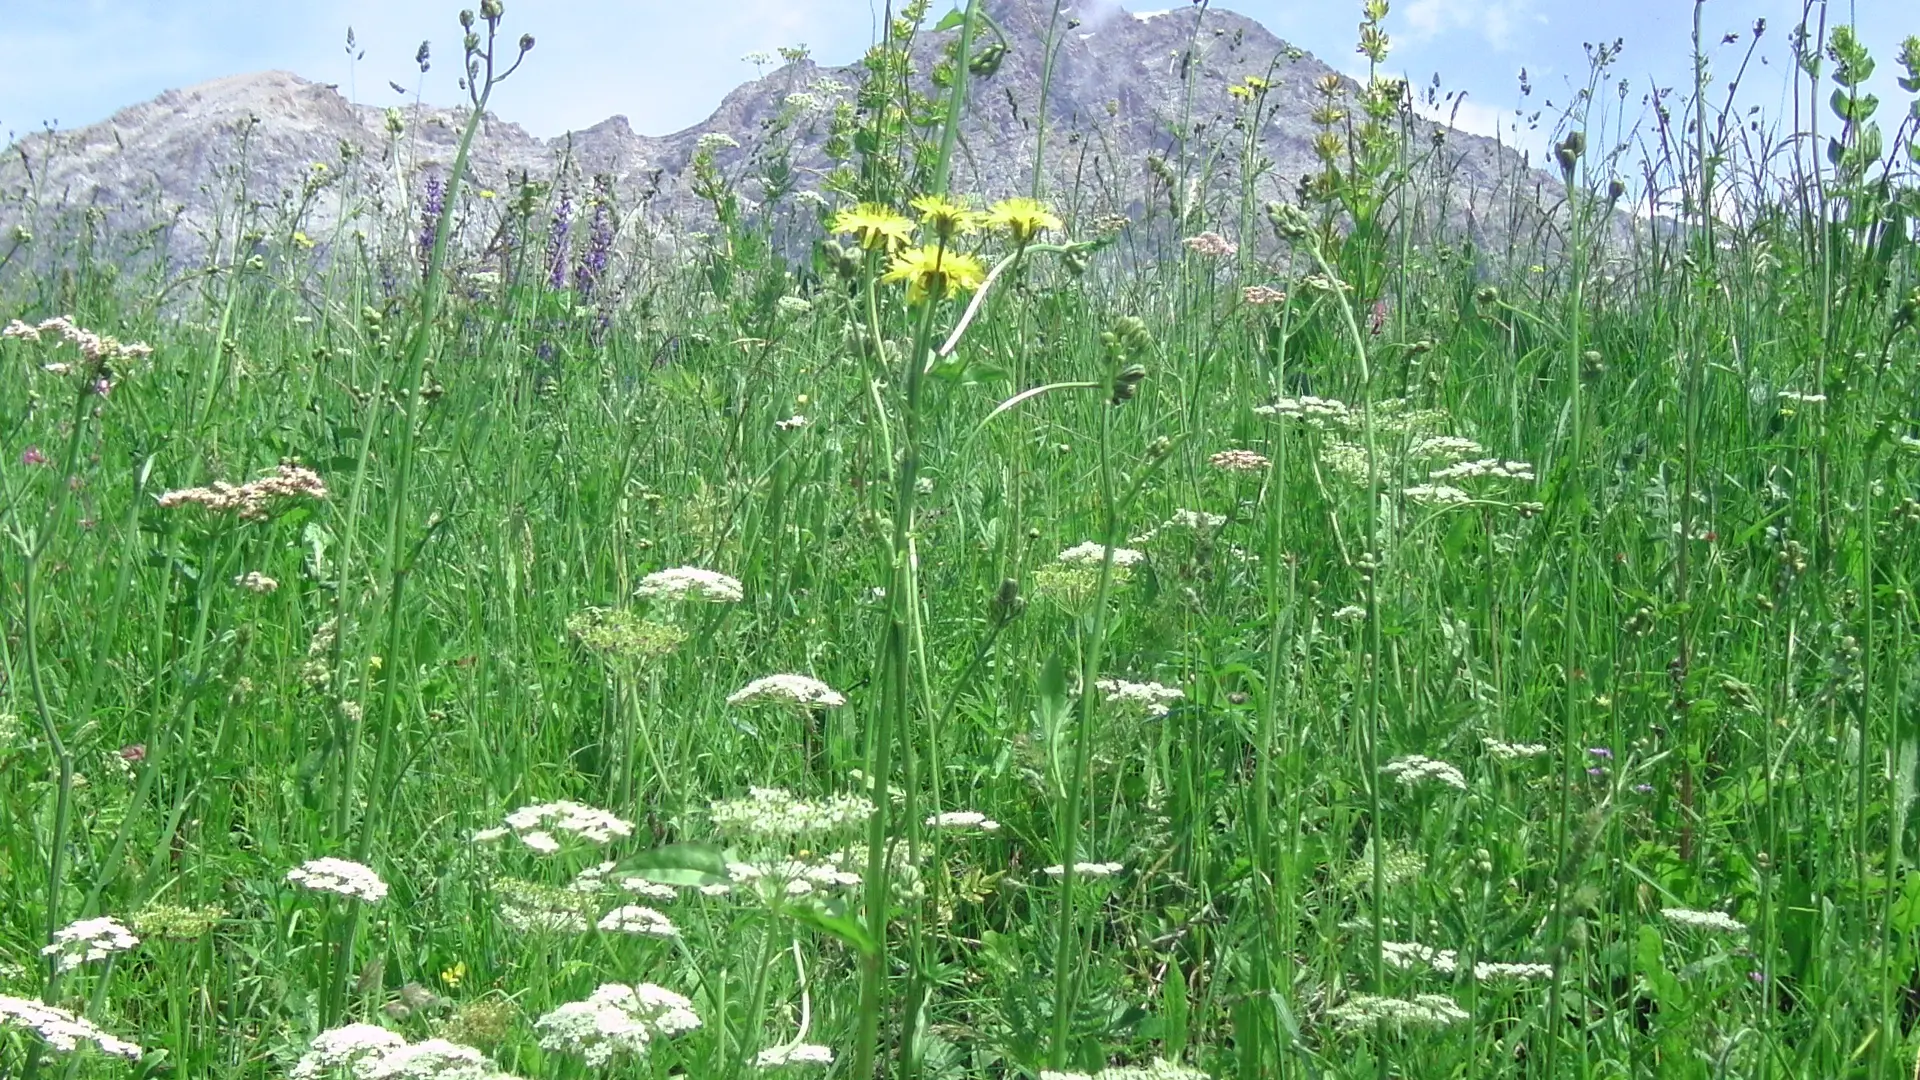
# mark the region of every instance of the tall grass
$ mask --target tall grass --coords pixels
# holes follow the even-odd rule
[[[1315,99],[1320,171],[1282,186],[1244,132],[1174,150],[1168,190],[1121,225],[949,189],[965,103],[992,90],[1003,32],[972,3],[936,29],[919,3],[885,24],[817,210],[753,207],[777,160],[700,148],[706,237],[660,247],[609,184],[482,189],[456,157],[434,215],[339,223],[236,199],[203,273],[117,271],[100,221],[33,202],[0,261],[0,371],[5,634],[0,636],[0,1074],[283,1077],[349,1022],[484,1053],[472,1072],[375,1054],[358,1075],[731,1076],[776,1069],[933,1078],[1057,1075],[1899,1077],[1914,1068],[1920,886],[1908,834],[1920,762],[1914,646],[1920,519],[1916,118],[1907,100],[1866,104],[1869,50],[1816,9],[1788,45],[1809,123],[1781,133],[1748,126],[1706,78],[1638,121],[1609,93],[1619,55],[1606,47],[1556,137],[1552,179],[1515,174],[1507,220],[1538,228],[1471,237],[1445,208],[1459,180],[1392,80],[1325,83]],[[467,19],[471,118],[494,106],[505,14],[491,1]],[[60,1008],[141,1049],[68,1052],[29,1032],[69,1023]],[[589,237],[554,227],[565,186],[585,222],[627,216],[608,268]],[[140,942],[81,924],[103,955],[64,961],[59,934],[92,917],[117,918]],[[1256,74],[1234,92],[1253,125],[1286,103]],[[1390,16],[1378,0],[1364,10],[1361,49],[1380,65]],[[1920,42],[1907,43],[1903,92],[1920,93]]]

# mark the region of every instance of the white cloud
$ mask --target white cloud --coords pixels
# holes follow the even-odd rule
[[[1406,36],[1413,42],[1422,42],[1456,30],[1473,31],[1498,51],[1508,51],[1517,46],[1522,27],[1544,23],[1545,17],[1532,11],[1533,0],[1414,0],[1404,10]]]

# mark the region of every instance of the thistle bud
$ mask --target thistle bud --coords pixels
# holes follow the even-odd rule
[[[1626,188],[1624,182],[1617,178],[1610,180],[1607,191],[1609,203],[1616,202],[1624,195]]]
[[[459,20],[460,24],[464,30],[471,31],[474,25],[475,17],[472,10],[469,9],[460,11]]]
[[[480,7],[480,16],[490,22],[496,22],[500,20],[503,14],[503,5],[501,0],[482,0]]]
[[[1026,603],[1020,594],[1020,584],[1016,578],[1004,578],[990,602],[990,617],[996,623],[1005,623],[1016,617],[1025,609]]]
[[[532,34],[526,33],[521,36],[519,40],[519,48],[521,53],[525,53],[531,51],[535,44],[535,39]]]

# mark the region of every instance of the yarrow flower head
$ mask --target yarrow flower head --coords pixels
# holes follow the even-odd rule
[[[104,396],[111,391],[120,368],[151,357],[153,349],[144,343],[123,343],[110,336],[101,335],[78,326],[71,318],[60,316],[31,325],[14,319],[0,333],[0,340],[15,340],[34,344],[42,343],[42,334],[57,335],[58,340],[72,344],[80,354],[83,363],[76,365],[59,360],[42,365],[42,370],[54,375],[76,375],[88,393]]]
[[[1178,688],[1165,686],[1156,682],[1133,682],[1109,678],[1096,680],[1095,686],[1104,696],[1105,702],[1150,718],[1161,718],[1168,715],[1172,704],[1184,699],[1184,692]]]
[[[379,1059],[407,1045],[407,1040],[399,1034],[373,1024],[355,1023],[321,1032],[289,1073],[294,1080],[315,1080],[332,1075],[335,1070],[347,1069],[359,1074]]]
[[[939,300],[955,294],[972,292],[984,282],[986,271],[980,262],[972,256],[937,245],[929,245],[905,250],[894,256],[882,281],[907,284],[909,303],[920,303],[930,299]]]
[[[799,836],[833,832],[865,822],[873,812],[872,802],[858,795],[835,795],[823,800],[800,799],[781,787],[752,787],[747,797],[716,801],[710,804],[710,817],[715,828],[724,833],[740,834],[766,839],[788,839]]]
[[[1267,469],[1271,463],[1268,458],[1256,452],[1243,449],[1229,449],[1213,454],[1208,461],[1214,468],[1228,472],[1257,472]]]
[[[831,1048],[822,1045],[797,1042],[761,1050],[756,1056],[755,1063],[756,1068],[765,1069],[796,1065],[831,1065],[834,1058]]]
[[[1254,414],[1278,418],[1300,419],[1315,427],[1337,426],[1346,427],[1353,418],[1352,408],[1345,403],[1335,400],[1304,395],[1298,398],[1281,397],[1271,404],[1258,406],[1253,409]]]
[[[1062,551],[1057,557],[1058,563],[1098,567],[1106,557],[1106,547],[1098,542],[1088,541]],[[1130,567],[1145,560],[1145,554],[1135,549],[1116,547],[1112,549],[1112,562],[1115,567]]]
[[[1075,877],[1084,878],[1105,878],[1120,874],[1124,869],[1124,865],[1118,862],[1076,862],[1073,869]],[[1044,868],[1043,873],[1054,878],[1064,877],[1066,872],[1064,864],[1056,864]]]
[[[330,857],[324,857],[309,861],[286,872],[287,882],[312,890],[328,892],[376,904],[387,895],[388,886],[372,869],[358,862]]]
[[[62,1053],[72,1053],[85,1044],[113,1056],[136,1062],[144,1055],[140,1046],[108,1034],[88,1019],[39,1001],[0,994],[0,1030],[11,1028],[31,1033],[52,1050]]]
[[[604,984],[584,1001],[566,1003],[539,1018],[534,1024],[541,1048],[580,1055],[591,1069],[605,1067],[619,1054],[644,1055],[654,1037],[669,1037],[698,1028],[702,1024],[689,999],[653,984]]]
[[[1509,743],[1486,736],[1482,741],[1490,756],[1500,761],[1514,761],[1546,755],[1551,749],[1545,745],[1534,743]]]
[[[1479,962],[1474,965],[1473,974],[1476,981],[1517,981],[1522,982],[1548,979],[1552,977],[1553,971],[1551,964],[1537,963],[1515,963]]]
[[[158,504],[162,509],[195,504],[215,514],[235,514],[240,520],[264,520],[281,502],[302,498],[325,501],[329,493],[324,481],[313,471],[297,464],[282,462],[273,474],[239,485],[218,481],[209,486],[174,490],[160,496]]]
[[[278,589],[279,585],[278,580],[256,571],[251,571],[235,577],[233,582],[235,586],[257,594],[270,594]]]
[[[1215,258],[1231,257],[1238,252],[1237,244],[1214,231],[1206,231],[1183,240],[1183,244],[1191,251],[1204,257]]]
[[[679,932],[668,917],[653,908],[637,905],[626,905],[609,912],[599,920],[598,926],[602,931],[622,933],[661,938],[673,938],[679,936]]]
[[[862,248],[871,251],[893,252],[905,248],[912,242],[913,223],[884,204],[862,203],[852,208],[842,210],[832,219],[829,228],[834,235],[852,235]]]
[[[806,707],[838,707],[846,704],[846,698],[825,683],[807,676],[792,674],[777,674],[756,679],[727,697],[727,704],[737,706],[768,705],[782,705]]]
[[[929,816],[925,821],[926,827],[944,830],[963,831],[996,832],[1001,828],[1000,823],[978,812],[970,811],[951,811]]]
[[[89,961],[107,958],[116,953],[130,950],[139,944],[139,937],[111,916],[78,920],[55,932],[50,944],[41,949],[41,955],[52,958],[55,970],[63,972],[72,970]]]
[[[1664,908],[1661,913],[1668,921],[1679,925],[1716,933],[1741,934],[1746,932],[1746,925],[1724,913],[1715,911],[1704,911],[1682,908]]]
[[[1381,945],[1383,959],[1388,966],[1404,970],[1424,966],[1442,974],[1453,974],[1457,968],[1457,953],[1452,950],[1440,950],[1419,943],[1383,941]]]
[[[1429,479],[1439,481],[1485,478],[1490,478],[1530,482],[1536,479],[1532,465],[1526,462],[1501,460],[1494,458],[1483,458],[1475,460],[1463,461],[1429,472]]]
[[[596,845],[603,845],[633,835],[634,825],[609,812],[568,800],[560,800],[524,806],[507,815],[503,826],[482,830],[472,837],[477,842],[490,842],[512,834],[526,846],[544,855],[559,850],[560,844],[557,834]]]
[[[1284,303],[1288,295],[1283,289],[1263,284],[1243,286],[1242,293],[1243,303],[1252,306],[1266,306]]]
[[[678,567],[654,572],[643,578],[634,595],[642,598],[678,601],[703,601],[713,603],[737,603],[743,599],[743,588],[738,580],[722,573],[695,567]]]
[[[419,1043],[408,1043],[375,1057],[365,1058],[354,1067],[355,1074],[363,1080],[510,1080],[480,1050],[439,1038],[432,1038]]]
[[[1446,762],[1419,755],[1411,755],[1395,759],[1382,767],[1380,771],[1407,787],[1413,787],[1425,782],[1437,783],[1465,791],[1468,783],[1458,768]]]
[[[1395,1028],[1437,1028],[1468,1019],[1468,1014],[1449,997],[1435,994],[1423,994],[1410,999],[1363,995],[1355,995],[1342,1004],[1327,1011],[1327,1016],[1336,1026],[1349,1030],[1361,1030],[1383,1022]]]
[[[1032,198],[1014,197],[997,202],[988,211],[986,221],[989,226],[1004,230],[1017,245],[1024,246],[1034,241],[1043,232],[1063,229],[1062,220],[1042,203]]]

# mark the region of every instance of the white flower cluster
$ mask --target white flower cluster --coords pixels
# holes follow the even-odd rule
[[[1348,623],[1356,623],[1364,621],[1366,617],[1366,609],[1359,605],[1348,604],[1332,612],[1331,617],[1336,621]]]
[[[794,898],[811,895],[819,890],[851,887],[861,884],[861,875],[842,868],[843,857],[839,853],[833,853],[814,861],[798,859],[782,859],[763,863],[731,862],[727,863],[727,875],[735,887],[758,887],[769,899],[781,897]]]
[[[473,836],[474,842],[489,842],[513,835],[529,848],[547,855],[559,850],[561,845],[555,834],[561,834],[597,845],[604,845],[616,839],[632,836],[633,824],[606,811],[567,800],[523,806],[506,816],[504,826],[479,830]]]
[[[756,679],[726,698],[728,705],[743,706],[767,704],[809,707],[838,707],[846,704],[846,698],[825,683],[807,676],[795,674],[775,674]]]
[[[692,567],[680,567],[654,572],[644,577],[636,590],[636,596],[649,599],[682,600],[695,600],[716,603],[739,603],[744,595],[741,583],[735,578],[707,569]]]
[[[707,132],[699,136],[696,142],[696,147],[698,151],[710,152],[721,149],[732,149],[737,148],[741,145],[735,138],[725,132]]]
[[[776,421],[774,425],[777,431],[785,432],[798,430],[812,425],[812,420],[805,415],[796,413],[787,419]],[[799,299],[783,297],[782,301],[789,299]]]
[[[678,891],[672,886],[650,880],[642,876],[630,875],[621,878],[618,883],[621,889],[638,897],[659,901],[669,901],[678,898]]]
[[[330,857],[324,857],[309,861],[288,871],[285,878],[288,882],[312,890],[328,892],[376,904],[387,895],[388,886],[372,869],[358,862]]]
[[[942,830],[993,832],[998,831],[1001,827],[1000,823],[978,812],[972,811],[952,811],[929,816],[924,823],[929,827]]]
[[[1220,470],[1230,472],[1255,472],[1265,470],[1270,467],[1270,461],[1266,456],[1250,450],[1235,448],[1214,453],[1209,459],[1210,466]]]
[[[625,905],[610,911],[599,920],[598,926],[602,931],[623,933],[661,938],[675,938],[680,933],[667,916],[652,908],[638,905]]]
[[[503,922],[519,933],[583,934],[592,926],[591,919],[598,906],[589,892],[581,888],[579,880],[566,888],[558,888],[513,878],[500,878],[492,884],[499,898],[499,913]]]
[[[1484,455],[1485,449],[1473,439],[1451,435],[1434,435],[1421,438],[1411,445],[1408,452],[1410,457],[1425,459],[1447,459],[1458,460],[1475,458]]]
[[[89,961],[106,958],[115,953],[130,950],[139,944],[139,938],[120,922],[109,916],[77,921],[55,932],[51,943],[40,950],[42,955],[53,958],[55,970],[63,972],[72,970]]]
[[[1266,416],[1302,419],[1312,426],[1321,427],[1331,425],[1344,427],[1350,423],[1353,414],[1351,409],[1345,402],[1306,395],[1296,398],[1280,397],[1273,404],[1254,407],[1253,413]]]
[[[786,839],[798,836],[835,831],[865,822],[873,813],[873,804],[865,798],[855,795],[836,795],[823,800],[800,799],[783,788],[752,787],[747,797],[710,803],[710,815],[713,825],[720,831],[770,839]]]
[[[30,1032],[52,1049],[59,1052],[73,1052],[83,1044],[88,1044],[109,1055],[136,1061],[144,1055],[140,1046],[110,1035],[89,1020],[62,1009],[34,1000],[0,994],[0,1029],[12,1028]]]
[[[603,984],[587,1000],[563,1004],[535,1022],[541,1048],[581,1055],[591,1069],[608,1065],[616,1054],[644,1055],[654,1037],[669,1037],[698,1028],[702,1024],[687,998],[653,984]]]
[[[1467,791],[1467,782],[1458,768],[1446,762],[1419,755],[1410,755],[1394,759],[1380,768],[1381,772],[1393,778],[1404,786],[1411,787],[1428,781]]]
[[[1087,541],[1062,551],[1056,558],[1059,563],[1070,565],[1097,567],[1105,560],[1106,547],[1095,541]],[[1116,547],[1112,549],[1113,566],[1121,568],[1130,567],[1145,560],[1145,554],[1135,549]]]
[[[1510,743],[1485,736],[1482,741],[1490,756],[1501,761],[1513,761],[1543,756],[1549,753],[1549,747],[1543,744],[1531,743]]]
[[[1483,458],[1461,462],[1429,472],[1429,479],[1440,481],[1481,478],[1492,478],[1532,482],[1536,479],[1531,463],[1516,461],[1504,461],[1494,458]]]
[[[1109,877],[1120,873],[1124,868],[1123,864],[1116,862],[1075,862],[1074,867],[1075,877],[1100,878]],[[1043,873],[1056,878],[1063,877],[1066,869],[1062,863],[1045,867]]]
[[[1105,702],[1153,719],[1167,716],[1173,703],[1184,700],[1184,691],[1154,682],[1139,683],[1109,678],[1096,680],[1095,687],[1103,693]]]
[[[320,1033],[290,1072],[291,1080],[316,1080],[337,1075],[337,1070],[345,1070],[357,1080],[514,1080],[477,1049],[437,1038],[413,1044],[398,1034],[373,1024],[354,1023]]]
[[[1111,1066],[1093,1074],[1068,1071],[1042,1070],[1039,1075],[1041,1080],[1208,1080],[1209,1074],[1173,1061],[1162,1059],[1140,1066]]]
[[[1130,538],[1129,543],[1142,544],[1151,542],[1163,533],[1171,530],[1190,531],[1197,533],[1209,533],[1225,525],[1227,518],[1223,515],[1178,507],[1166,521],[1138,536]]]
[[[1683,908],[1664,908],[1660,914],[1669,921],[1684,926],[1716,933],[1739,934],[1746,932],[1746,925],[1721,912],[1696,910]]]
[[[831,1065],[834,1057],[831,1048],[822,1045],[797,1042],[762,1050],[756,1055],[755,1067],[765,1069],[793,1065]]]
[[[1815,393],[1791,390],[1783,390],[1778,392],[1778,398],[1783,401],[1801,404],[1818,404],[1825,403],[1828,399],[1824,393]]]
[[[1382,1022],[1395,1027],[1441,1027],[1467,1019],[1467,1014],[1451,999],[1443,995],[1423,994],[1410,999],[1365,995],[1355,995],[1342,1004],[1327,1011],[1327,1016],[1335,1025],[1349,1030],[1366,1028]]]
[[[1453,974],[1457,968],[1457,953],[1452,950],[1438,950],[1420,943],[1383,941],[1381,947],[1384,961],[1388,966],[1404,970],[1425,966],[1443,974]]]
[[[1456,506],[1472,502],[1472,496],[1467,492],[1454,486],[1442,484],[1414,485],[1404,489],[1403,493],[1406,498],[1413,502],[1425,505],[1440,506]]]
[[[1530,981],[1552,978],[1553,970],[1551,964],[1479,962],[1474,965],[1473,974],[1476,981],[1495,981],[1499,980]]]

